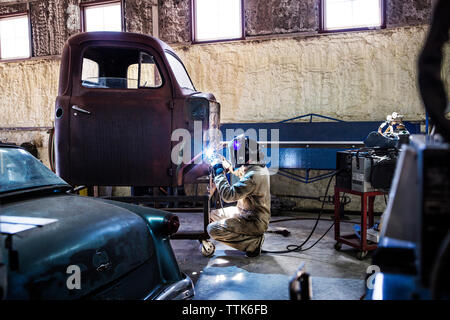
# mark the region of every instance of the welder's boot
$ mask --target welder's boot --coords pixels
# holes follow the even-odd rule
[[[261,254],[262,246],[264,242],[264,233],[261,237],[261,241],[260,244],[255,250],[251,251],[246,251],[246,256],[250,258],[259,256]]]
[[[252,251],[247,251],[246,254],[247,257],[251,258],[259,256],[261,252],[261,247],[257,248],[256,250]]]

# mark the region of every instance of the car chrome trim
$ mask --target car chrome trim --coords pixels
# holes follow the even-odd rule
[[[183,300],[192,298],[195,294],[194,286],[192,280],[185,274],[183,274],[183,279],[167,286],[163,291],[153,298],[155,300]],[[150,296],[148,296],[144,299],[146,300],[150,299]]]

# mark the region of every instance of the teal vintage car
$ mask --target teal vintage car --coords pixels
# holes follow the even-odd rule
[[[160,210],[96,198],[78,196],[70,193],[71,186],[61,179],[25,150],[19,147],[0,144],[0,299],[145,299],[189,299],[195,294],[191,279],[180,271],[170,243],[170,235],[178,231],[179,221],[176,215]]]

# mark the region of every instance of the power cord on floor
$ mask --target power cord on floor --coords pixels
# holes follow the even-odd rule
[[[314,225],[310,233],[306,239],[302,243],[298,245],[294,244],[287,245],[285,250],[276,251],[264,250],[260,251],[263,253],[275,253],[280,254],[294,252],[303,252],[308,250],[314,247],[318,242],[322,240],[335,224],[334,221],[324,234],[310,246],[307,248],[303,249],[304,245],[307,243],[314,233],[316,229],[322,215],[328,194],[330,185],[334,177],[339,171],[336,171],[330,178],[328,182],[324,198],[323,199],[321,209],[317,217]]]
[[[271,224],[282,222],[300,220],[315,220],[318,218],[314,217],[293,217],[289,218],[284,218],[270,221],[270,225]],[[361,224],[359,221],[353,220],[341,220],[340,223],[360,224]],[[334,221],[334,219],[325,218],[321,218],[320,221]],[[342,201],[341,204],[342,206]]]

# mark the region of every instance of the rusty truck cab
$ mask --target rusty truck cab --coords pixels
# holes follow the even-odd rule
[[[58,95],[55,107],[55,161],[57,174],[72,185],[143,186],[178,186],[184,183],[183,170],[171,161],[171,151],[175,143],[171,141],[171,135],[174,130],[180,128],[188,129],[193,137],[194,121],[201,121],[202,131],[219,125],[219,105],[212,94],[205,94],[197,92],[182,62],[169,46],[156,38],[139,34],[119,32],[94,32],[75,35],[68,40],[62,54]]]

